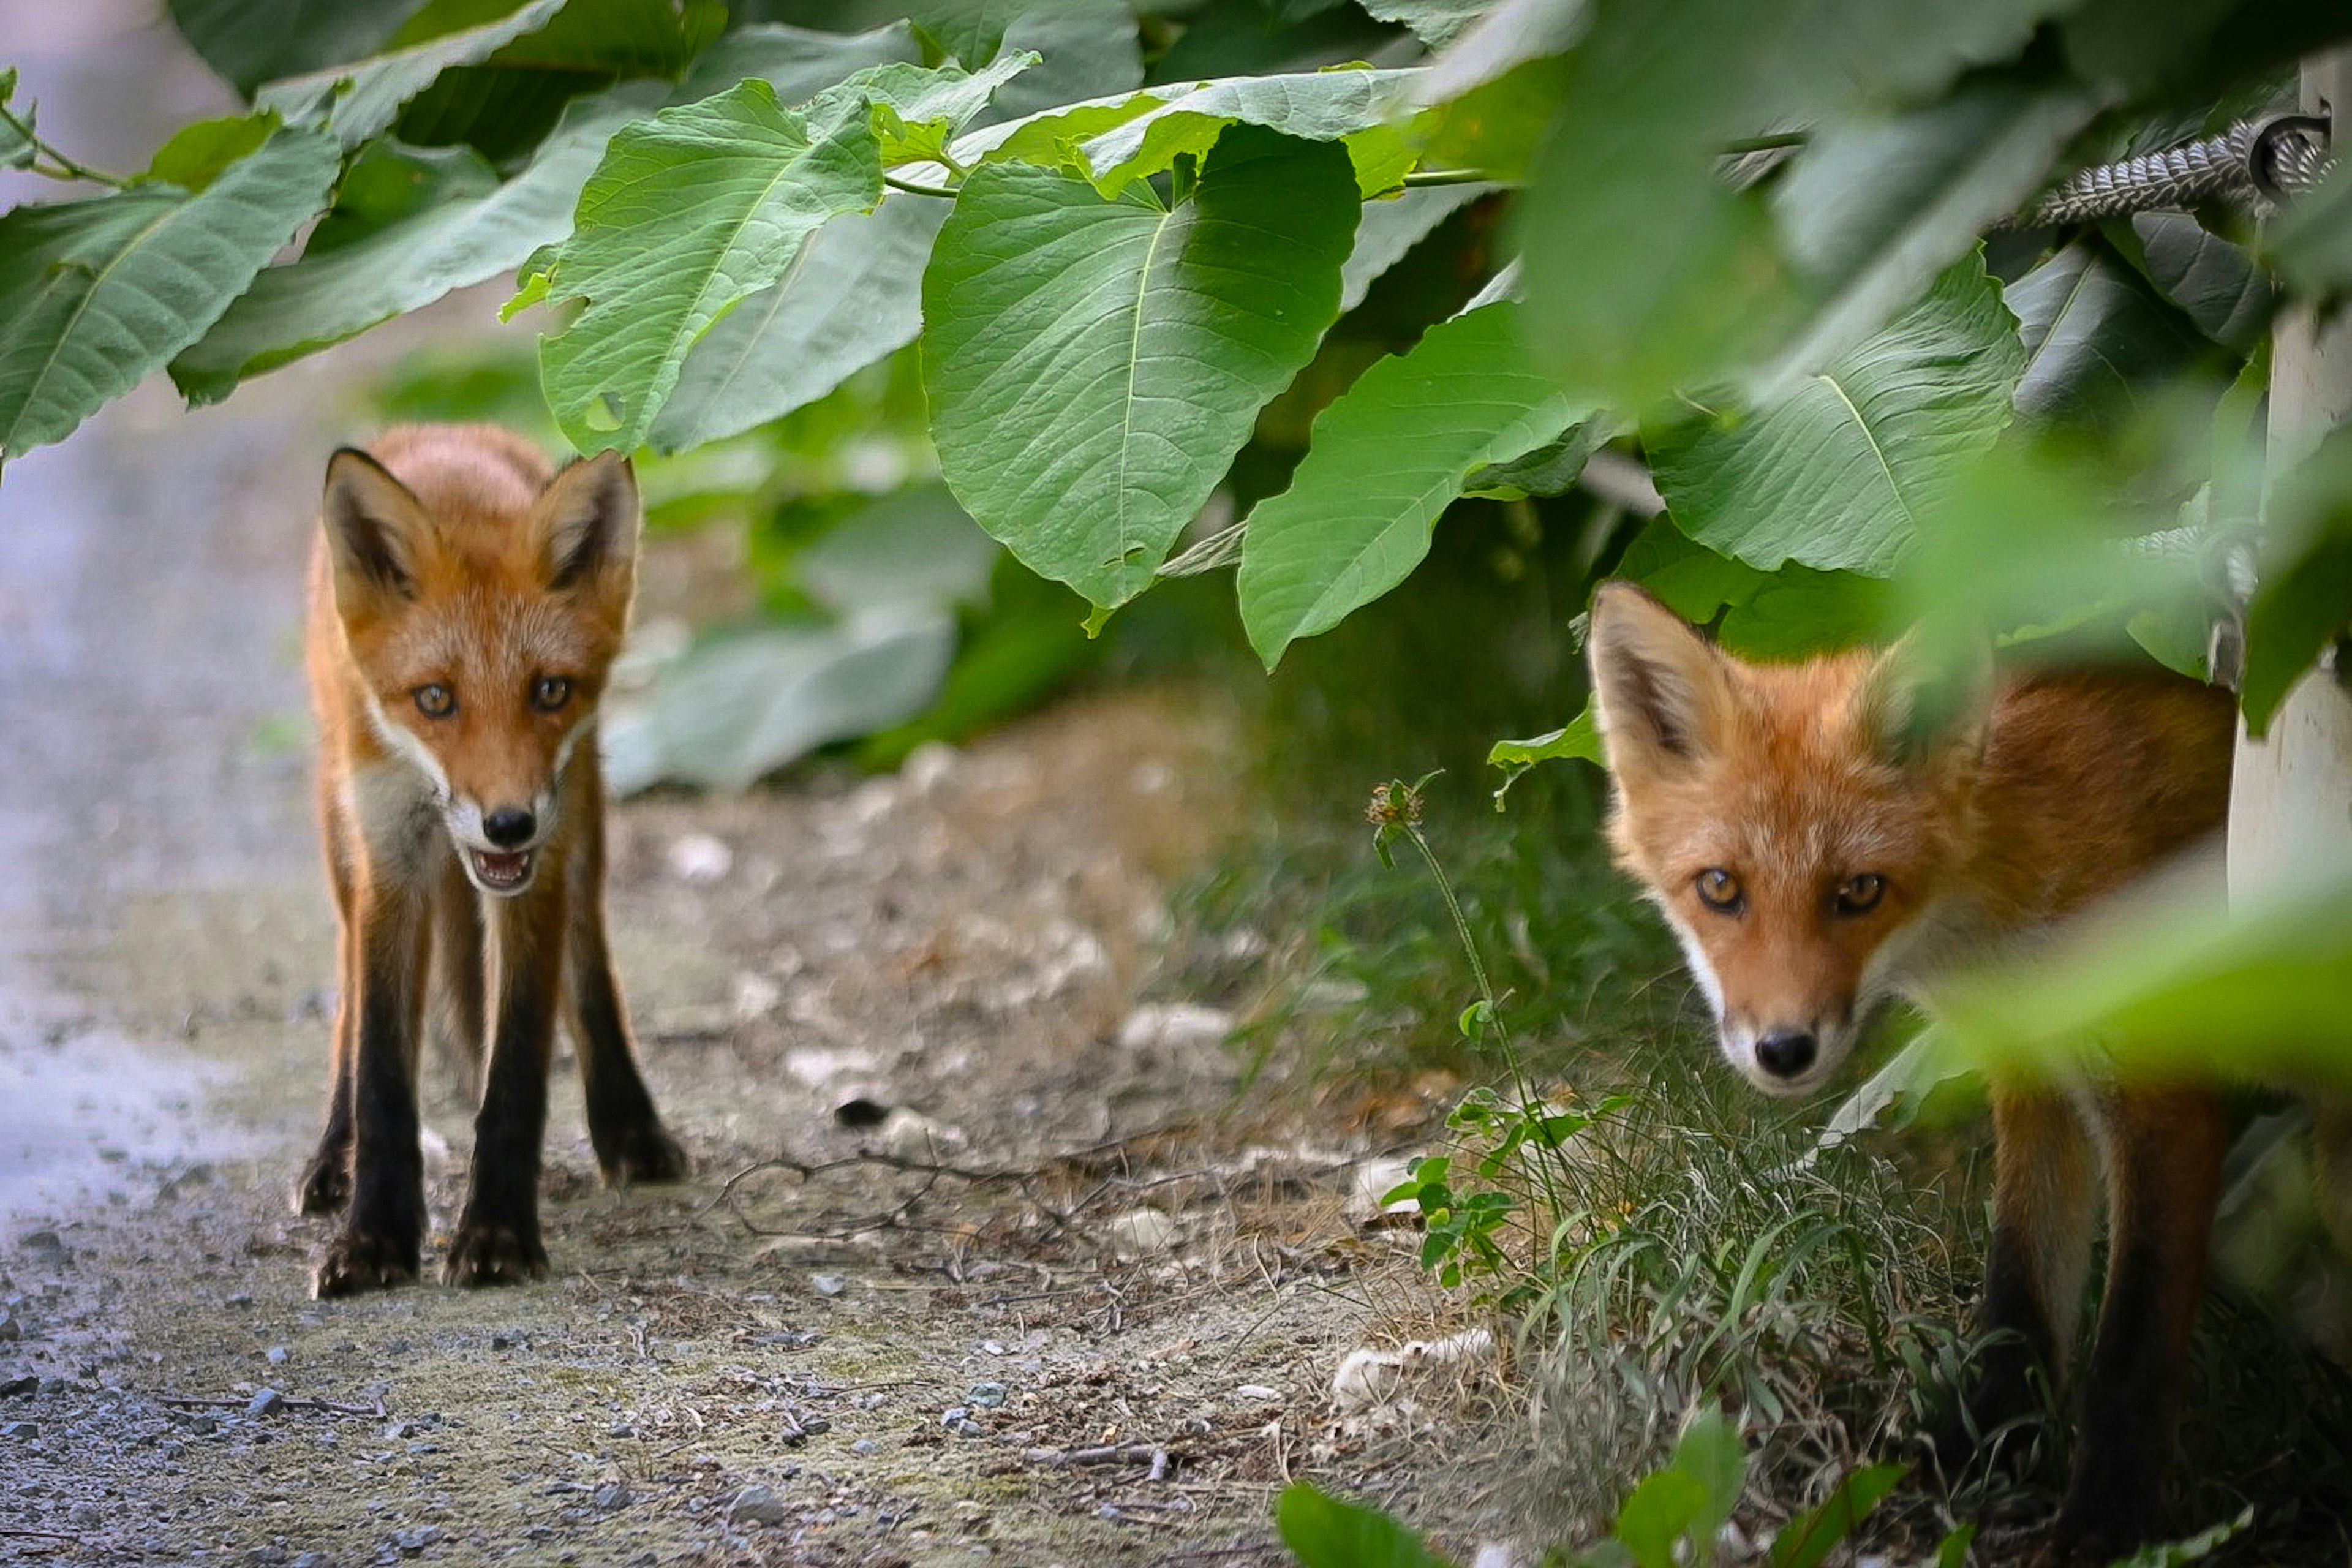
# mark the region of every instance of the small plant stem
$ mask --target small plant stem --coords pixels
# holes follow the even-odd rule
[[[908,194],[951,200],[957,196],[958,191],[956,187],[929,185],[902,178],[886,172],[883,175],[883,182],[890,187]]]
[[[28,172],[49,178],[60,180],[81,180],[117,189],[124,188],[130,183],[127,178],[109,174],[79,163],[40,138],[28,121],[19,118],[4,104],[0,104],[0,118],[24,137],[37,156],[48,159],[53,166],[44,166],[37,163],[27,165]]]
[[[1444,900],[1470,966],[1476,989],[1486,1007],[1487,1026],[1491,1028],[1524,1111],[1533,1114],[1540,1104],[1502,1020],[1499,1000],[1494,990],[1469,923],[1440,861],[1417,826],[1408,821],[1399,825],[1423,859]],[[1557,1152],[1544,1137],[1528,1141],[1538,1149],[1537,1171],[1548,1205],[1556,1215],[1561,1208],[1561,1196],[1553,1178],[1552,1159]]]
[[[1488,183],[1503,183],[1489,172],[1473,168],[1454,168],[1412,171],[1402,177],[1402,184],[1408,188],[1417,188]]]

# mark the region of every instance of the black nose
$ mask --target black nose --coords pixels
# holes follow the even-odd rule
[[[483,833],[493,844],[502,848],[512,848],[530,841],[535,831],[535,816],[530,810],[515,807],[503,807],[488,814],[483,820]]]
[[[1812,1033],[1801,1031],[1776,1031],[1766,1034],[1758,1041],[1755,1048],[1757,1059],[1766,1071],[1779,1078],[1795,1078],[1806,1071],[1815,1061],[1818,1052],[1817,1039]]]

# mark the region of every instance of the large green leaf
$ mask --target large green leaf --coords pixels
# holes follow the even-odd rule
[[[326,127],[347,152],[383,131],[404,105],[448,68],[486,59],[514,39],[546,26],[568,0],[529,0],[508,16],[354,65],[332,67],[265,86],[255,98],[257,107],[278,110],[291,123]]]
[[[1815,568],[1885,575],[1894,571],[1916,530],[1919,517],[1948,487],[1956,464],[1989,448],[2011,417],[2011,392],[2023,368],[2024,353],[1993,281],[1973,257],[1942,274],[1926,299],[1878,333],[1753,411],[1727,406],[1644,432],[1657,483],[1677,525],[1694,539],[1769,573],[1790,559]]]
[[[920,280],[932,244],[949,208],[946,203],[916,195],[895,195],[869,214],[851,213],[832,218],[809,239],[782,279],[726,315],[695,345],[648,436],[656,450],[676,452],[740,432],[821,398],[855,372],[914,340],[921,329]]]
[[[1180,156],[1200,157],[1234,124],[1252,124],[1306,141],[1339,142],[1348,148],[1360,190],[1367,195],[1395,189],[1416,159],[1403,131],[1392,121],[1410,72],[1348,69],[1231,78],[1154,87],[1134,94],[1089,100],[976,131],[961,139],[952,149],[960,163],[1019,162],[1082,167],[1105,195],[1116,195],[1131,183],[1170,169]]]
[[[1406,189],[1393,197],[1365,203],[1358,226],[1356,238],[1342,274],[1341,310],[1345,312],[1361,302],[1373,282],[1462,206],[1499,188],[1484,183]]]
[[[804,112],[783,108],[761,79],[622,131],[582,194],[572,237],[532,263],[511,309],[543,300],[586,300],[585,310],[560,332],[541,340],[542,378],[551,409],[567,436],[582,447],[632,448],[645,440],[694,346],[709,328],[747,297],[781,280],[814,232],[840,214],[871,210],[882,197],[880,150],[873,121],[877,104],[908,122],[970,118],[998,85],[1024,67],[1024,58],[999,62],[975,76],[951,67],[931,71],[896,63],[864,71],[813,100]]]
[[[1818,301],[1793,342],[1778,356],[1776,376],[1811,372],[1870,334],[1916,297],[1934,277],[1972,248],[1985,226],[2016,211],[2047,177],[2054,159],[2097,107],[2083,93],[1994,79],[1978,81],[1928,108],[1900,116],[1841,119],[1817,132],[1788,178],[1774,189],[1773,208],[1788,253]]]
[[[2127,226],[2109,226],[2122,250],[2165,298],[2179,308],[2206,336],[2238,353],[2248,353],[2267,330],[2275,300],[2268,279],[2242,247],[2210,232],[2190,214],[2173,212],[2135,214]]]
[[[1258,411],[1307,362],[1337,311],[1340,275],[1359,209],[1346,153],[1243,126],[1228,132],[1212,153],[1198,184],[1171,208],[1141,184],[1108,201],[1084,179],[1018,164],[987,164],[972,173],[940,235],[924,280],[925,377],[942,471],[972,516],[1037,573],[1069,584],[1098,606],[1117,606],[1146,586],[1176,535],[1193,519],[1253,427]]]
[[[1822,572],[1790,563],[1768,573],[1696,543],[1662,518],[1646,525],[1622,554],[1615,574],[1641,584],[1687,620],[1714,626],[1718,643],[1742,657],[1768,660],[1789,660],[1884,639],[1895,627],[1897,597],[1886,581],[1849,572]]]
[[[573,100],[528,163],[501,185],[463,148],[420,150],[380,142],[362,153],[338,191],[336,205],[296,261],[265,270],[205,337],[173,363],[173,378],[193,403],[217,402],[241,380],[313,353],[459,289],[518,268],[537,250],[569,235],[581,191],[614,132],[671,102],[690,102],[754,76],[767,79],[784,101],[798,101],[857,70],[908,58],[912,37],[902,25],[854,36],[817,34],[782,26],[746,27],[714,47],[674,94],[657,81],[629,82]]]
[[[1270,669],[1292,640],[1319,633],[1402,581],[1425,555],[1437,515],[1462,493],[1466,475],[1481,465],[1516,458],[1559,434],[1576,416],[1567,398],[1527,361],[1517,303],[1506,300],[1487,305],[1430,329],[1410,352],[1376,363],[1316,419],[1310,447],[1285,491],[1260,503],[1248,517],[1237,586],[1243,621],[1254,647]]]
[[[1385,1512],[1334,1499],[1307,1482],[1297,1482],[1285,1489],[1276,1502],[1277,1529],[1283,1542],[1303,1568],[1450,1568],[1450,1564],[1411,1531]]]
[[[198,192],[154,181],[90,200],[16,208],[0,218],[0,297],[11,304],[0,329],[0,453],[13,455],[62,437],[106,401],[123,393],[204,332],[301,225],[324,206],[340,163],[332,138],[310,131],[279,127],[252,153],[226,165]]]
[[[214,69],[248,97],[263,82],[364,57],[383,45],[422,4],[423,0],[169,0],[167,11],[179,33]]]
[[[2072,243],[2001,291],[2004,301],[2017,317],[2027,360],[2012,398],[2020,413],[2041,417],[2082,417],[2129,409],[2147,386],[2182,367],[2205,350],[2203,341],[2180,315],[2152,296],[2143,280],[2095,237]]]

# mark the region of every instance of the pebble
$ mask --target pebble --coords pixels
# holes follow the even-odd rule
[[[25,1440],[37,1438],[40,1434],[40,1427],[37,1422],[20,1420],[0,1425],[0,1437]]]
[[[672,841],[665,856],[667,868],[675,879],[692,885],[708,885],[724,879],[733,865],[733,851],[723,840],[706,833],[688,833]]]
[[[277,1414],[285,1408],[285,1399],[281,1393],[273,1388],[264,1387],[257,1391],[247,1405],[246,1413],[248,1417],[258,1418]]]
[[[329,1568],[330,1561],[324,1554],[315,1552],[305,1552],[293,1559],[289,1568]]]
[[[393,1542],[403,1556],[417,1556],[441,1538],[442,1531],[437,1525],[425,1525],[412,1529],[395,1531]]]
[[[1160,1210],[1141,1207],[1114,1217],[1107,1227],[1118,1255],[1130,1258],[1168,1251],[1174,1247],[1180,1235],[1177,1221]]]
[[[635,1500],[634,1495],[624,1482],[613,1482],[599,1488],[593,1495],[593,1500],[596,1508],[603,1510],[618,1510]]]
[[[264,1352],[267,1360],[273,1365],[283,1364],[288,1360],[289,1351],[285,1345],[270,1346]]]
[[[16,1342],[23,1337],[23,1321],[19,1314],[5,1307],[0,1307],[0,1342]]]
[[[1281,1398],[1280,1391],[1271,1386],[1260,1384],[1243,1384],[1234,1390],[1234,1396],[1239,1399],[1254,1402],[1269,1402]]]
[[[870,1455],[878,1451],[879,1445],[870,1438],[860,1438],[852,1445],[853,1451],[862,1455]]]
[[[387,1355],[403,1356],[411,1353],[413,1347],[410,1342],[404,1338],[395,1336],[387,1340],[383,1347]]]
[[[68,1511],[68,1521],[78,1529],[94,1529],[103,1521],[103,1515],[100,1510],[93,1504],[86,1502],[75,1503]]]
[[[846,1282],[844,1277],[836,1274],[818,1274],[812,1277],[811,1283],[813,1289],[821,1295],[828,1297],[838,1297],[846,1289]]]
[[[789,1517],[789,1508],[773,1489],[764,1485],[754,1484],[746,1487],[734,1497],[727,1506],[727,1516],[731,1522],[780,1523]]]
[[[1006,1403],[1008,1395],[1003,1384],[993,1382],[975,1383],[968,1391],[967,1399],[971,1405],[985,1408],[999,1408]]]

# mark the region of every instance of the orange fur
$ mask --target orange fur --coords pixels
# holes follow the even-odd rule
[[[2228,694],[2170,677],[2105,672],[2025,674],[1997,681],[1987,668],[1939,682],[1910,645],[1769,667],[1730,658],[1638,587],[1609,583],[1596,599],[1590,646],[1599,717],[1616,792],[1609,835],[1618,860],[1668,916],[1715,1009],[1727,1058],[1766,1092],[1802,1094],[1829,1081],[1879,999],[1917,987],[1973,951],[2025,937],[2119,889],[2223,825],[2231,759],[2234,707]],[[2225,1146],[2218,1096],[2207,1083],[2132,1083],[2056,1090],[1995,1085],[1996,1215],[1984,1316],[1997,1341],[1971,1410],[1979,1433],[2030,1411],[2033,1369],[2064,1375],[2089,1264],[2101,1163],[2114,1233],[2103,1313],[2084,1377],[2074,1473],[2053,1541],[2060,1556],[2128,1547],[2149,1529],[2155,1483],[2166,1459]]]

